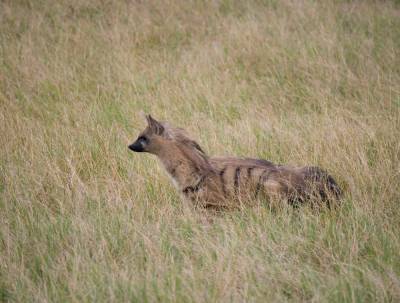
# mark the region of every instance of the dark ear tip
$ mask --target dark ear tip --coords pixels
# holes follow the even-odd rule
[[[152,118],[151,114],[145,114],[145,116],[146,120],[150,123],[152,121],[154,121],[153,116]]]

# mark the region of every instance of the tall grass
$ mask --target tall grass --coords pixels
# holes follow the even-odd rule
[[[168,1],[89,1],[7,0],[0,4],[0,301],[33,302],[104,302],[121,301],[144,302],[278,302],[282,301],[347,302],[400,302],[400,7],[398,1]],[[141,110],[189,130],[209,154],[250,156],[293,165],[320,165],[333,174],[345,191],[343,205],[337,210],[316,211],[307,206],[295,209],[270,210],[267,205],[215,216],[188,208],[182,202],[154,157],[129,153],[127,146],[144,126]]]

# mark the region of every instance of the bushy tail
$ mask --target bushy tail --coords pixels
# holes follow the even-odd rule
[[[312,184],[315,184],[317,189],[318,193],[322,200],[327,201],[334,199],[339,200],[342,196],[342,191],[332,176],[330,175],[324,170],[318,167],[306,167],[305,174],[305,179]]]

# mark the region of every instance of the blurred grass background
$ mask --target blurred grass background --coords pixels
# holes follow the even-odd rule
[[[0,4],[0,301],[33,302],[126,302],[300,302],[400,302],[400,192],[400,6],[398,1],[162,1],[91,1],[4,0]],[[335,211],[316,212],[308,207],[271,211],[268,206],[228,213],[211,218],[203,213],[187,210],[154,157],[129,153],[127,147],[145,125],[141,111],[187,129],[211,155],[234,155],[264,158],[274,162],[296,165],[320,165],[331,172],[346,191],[343,206]]]

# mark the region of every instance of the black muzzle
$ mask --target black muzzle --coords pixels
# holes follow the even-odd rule
[[[127,147],[131,150],[135,152],[144,152],[144,148],[143,147],[142,142],[141,142],[137,140],[138,141],[136,141]]]

